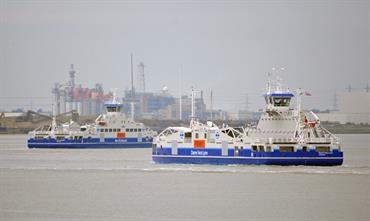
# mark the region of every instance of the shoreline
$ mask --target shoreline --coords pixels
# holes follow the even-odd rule
[[[25,120],[14,117],[0,118],[0,134],[26,134],[31,131],[41,126],[46,125],[52,123],[47,120]],[[354,124],[350,123],[344,124],[340,124],[336,122],[329,122],[323,121],[321,123],[323,127],[329,131],[334,134],[370,134],[370,124]],[[190,121],[149,119],[135,119],[135,121],[144,123],[148,127],[158,132],[158,133],[162,131],[166,128],[170,126],[188,126]],[[239,127],[248,125],[256,125],[256,120],[213,120],[214,124],[221,126],[224,124],[233,127]],[[90,124],[95,122],[96,116],[81,116],[77,122],[81,124]],[[67,122],[71,119],[68,117],[63,117],[59,122]]]

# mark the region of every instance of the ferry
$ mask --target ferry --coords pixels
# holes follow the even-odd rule
[[[114,94],[112,101],[105,103],[106,113],[98,116],[93,124],[80,125],[73,121],[63,124],[57,124],[54,116],[51,125],[40,127],[29,133],[28,146],[30,148],[149,148],[152,146],[153,138],[157,133],[144,125],[143,123],[135,122],[135,120],[130,118],[126,118],[122,110],[122,104],[118,101],[116,96]]]
[[[310,94],[299,89],[292,92],[281,84],[281,78],[269,76],[266,91],[264,97],[266,104],[257,125],[244,128],[220,127],[211,122],[202,123],[192,118],[189,127],[170,127],[161,132],[154,140],[152,150],[152,160],[157,163],[200,164],[244,164],[267,165],[303,165],[330,166],[341,165],[343,161],[343,153],[341,149],[341,140],[322,126],[317,115],[310,110],[301,110],[301,96]],[[292,97],[296,97],[296,105],[291,104]]]

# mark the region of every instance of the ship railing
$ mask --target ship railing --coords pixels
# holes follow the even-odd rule
[[[283,137],[279,138],[273,137],[263,137],[253,138],[249,135],[255,134],[253,133],[258,133],[260,132],[256,129],[249,129],[244,131],[244,139],[248,138],[252,138],[250,142],[259,143],[267,143],[271,144],[276,143],[297,143],[301,140],[300,139],[299,137]],[[323,137],[309,137],[305,136],[301,142],[308,143],[339,143],[341,142],[339,138],[332,134],[324,128],[320,128],[325,131],[325,136]]]
[[[286,137],[284,138],[269,138],[265,139],[268,140],[264,143],[274,144],[272,143],[297,143],[298,141],[298,139],[296,138],[291,137],[291,138]]]
[[[164,141],[168,139],[168,137],[169,137],[173,134],[178,133],[180,131],[186,132],[191,131],[185,128],[180,127],[176,128],[178,127],[169,127],[167,128],[160,133],[158,134],[157,139],[160,141]]]
[[[35,134],[41,134],[48,133],[51,131],[45,130],[33,130],[35,131],[31,131]]]
[[[82,132],[80,131],[69,131],[64,134],[66,134],[70,136],[77,136],[75,135],[79,136],[87,134],[88,134],[90,133],[87,131]],[[91,133],[89,134],[93,135],[93,133]]]
[[[249,136],[251,134],[259,132],[260,131],[256,128],[244,128],[244,132],[243,130],[244,136]]]
[[[50,132],[51,128],[51,126],[49,125],[42,125],[44,126],[40,126],[33,130],[36,134],[36,132],[46,133]]]
[[[304,140],[308,143],[331,143],[331,139],[329,138],[323,137],[319,137],[321,138],[307,138]]]
[[[341,143],[341,139],[333,134],[329,131],[323,127],[321,127],[321,131],[322,130],[329,136],[327,136],[331,143],[339,144]]]
[[[224,127],[220,129],[221,132],[225,134],[231,138],[236,139],[234,140],[239,140],[243,137],[243,133],[231,127]]]
[[[265,143],[273,144],[274,143],[299,143],[299,139],[297,138],[267,138],[265,139],[260,139],[260,142]],[[332,143],[333,141],[333,139],[329,138],[305,138],[304,141],[304,143]]]

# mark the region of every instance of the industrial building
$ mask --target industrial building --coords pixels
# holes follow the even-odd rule
[[[73,110],[77,111],[79,115],[97,115],[103,112],[103,108],[104,102],[110,98],[112,94],[104,94],[103,88],[102,84],[96,84],[94,88],[85,88],[80,85],[75,85],[75,76],[76,72],[73,64],[71,64],[69,73],[70,79],[67,83],[55,83],[55,84],[52,90],[53,98],[53,115],[58,115],[62,113],[69,112]]]
[[[136,82],[135,80],[136,89],[134,86],[133,56],[131,53],[131,86],[130,90],[126,90],[123,98],[124,110],[127,115],[132,117],[146,119],[156,119],[179,120],[190,120],[191,110],[191,98],[184,96],[181,98],[176,98],[169,94],[166,86],[163,87],[160,93],[156,93],[146,92],[145,71],[145,65],[141,61],[137,67]],[[201,92],[201,97],[195,99],[195,107],[197,111],[197,117],[200,119],[205,119],[206,107],[203,98],[203,92]]]
[[[146,92],[145,75],[144,70],[145,66],[143,62],[139,63],[135,81],[136,89],[134,85],[133,57],[131,54],[131,88],[125,90],[122,98],[123,110],[128,117],[147,119],[185,120],[190,120],[191,116],[191,96],[181,96],[181,98],[174,98],[168,91],[168,89],[165,85],[159,93]],[[53,116],[74,110],[81,116],[94,115],[98,115],[104,112],[104,102],[110,99],[112,94],[105,94],[103,88],[102,84],[96,84],[94,88],[88,88],[75,84],[75,78],[76,72],[73,64],[71,64],[69,74],[69,81],[65,83],[56,83],[52,89],[53,99]],[[211,93],[211,101],[210,109],[207,109],[203,95],[203,91],[198,91],[197,95],[194,99],[195,111],[195,117],[200,120],[228,120],[228,115],[225,111],[219,110],[213,110],[212,105],[212,90]]]
[[[131,90],[126,90],[123,100],[124,108],[124,112],[129,116],[134,116],[135,118],[148,119],[180,120],[190,120],[191,116],[191,97],[184,95],[180,98],[176,98],[168,93],[167,87],[164,87],[160,93],[137,92],[133,94]],[[225,120],[227,116],[226,112],[219,110],[215,111],[207,110],[204,100],[203,96],[203,92],[200,92],[200,97],[196,97],[194,100],[195,114],[195,118],[202,120],[208,120],[212,119],[216,120]]]
[[[191,119],[191,96],[183,96],[180,98],[176,98],[174,103],[168,106],[160,112],[163,119],[174,120],[174,119],[187,120]],[[202,121],[207,120],[226,120],[228,115],[225,111],[208,109],[204,101],[203,93],[201,90],[200,97],[194,98],[194,112],[196,118]]]
[[[137,118],[150,119],[161,119],[161,111],[171,104],[175,103],[175,98],[169,94],[165,91],[161,90],[163,92],[159,93],[139,92],[134,94],[133,97],[131,91],[125,91],[125,94],[122,100],[124,112],[130,116],[135,115],[133,116]]]
[[[338,122],[342,124],[348,123],[363,124],[370,124],[370,96],[369,89],[368,87],[361,91],[356,91],[350,90],[346,92],[338,93],[337,96],[337,110],[333,111],[329,113],[320,113],[319,116],[322,121]]]

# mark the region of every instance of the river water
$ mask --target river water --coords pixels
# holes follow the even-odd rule
[[[305,220],[353,220],[370,221],[370,135],[338,135],[343,139],[344,165],[333,167],[285,166],[223,166],[201,165],[165,165],[151,163],[151,149],[28,149],[26,145],[27,135],[0,135],[0,220],[154,220]]]

